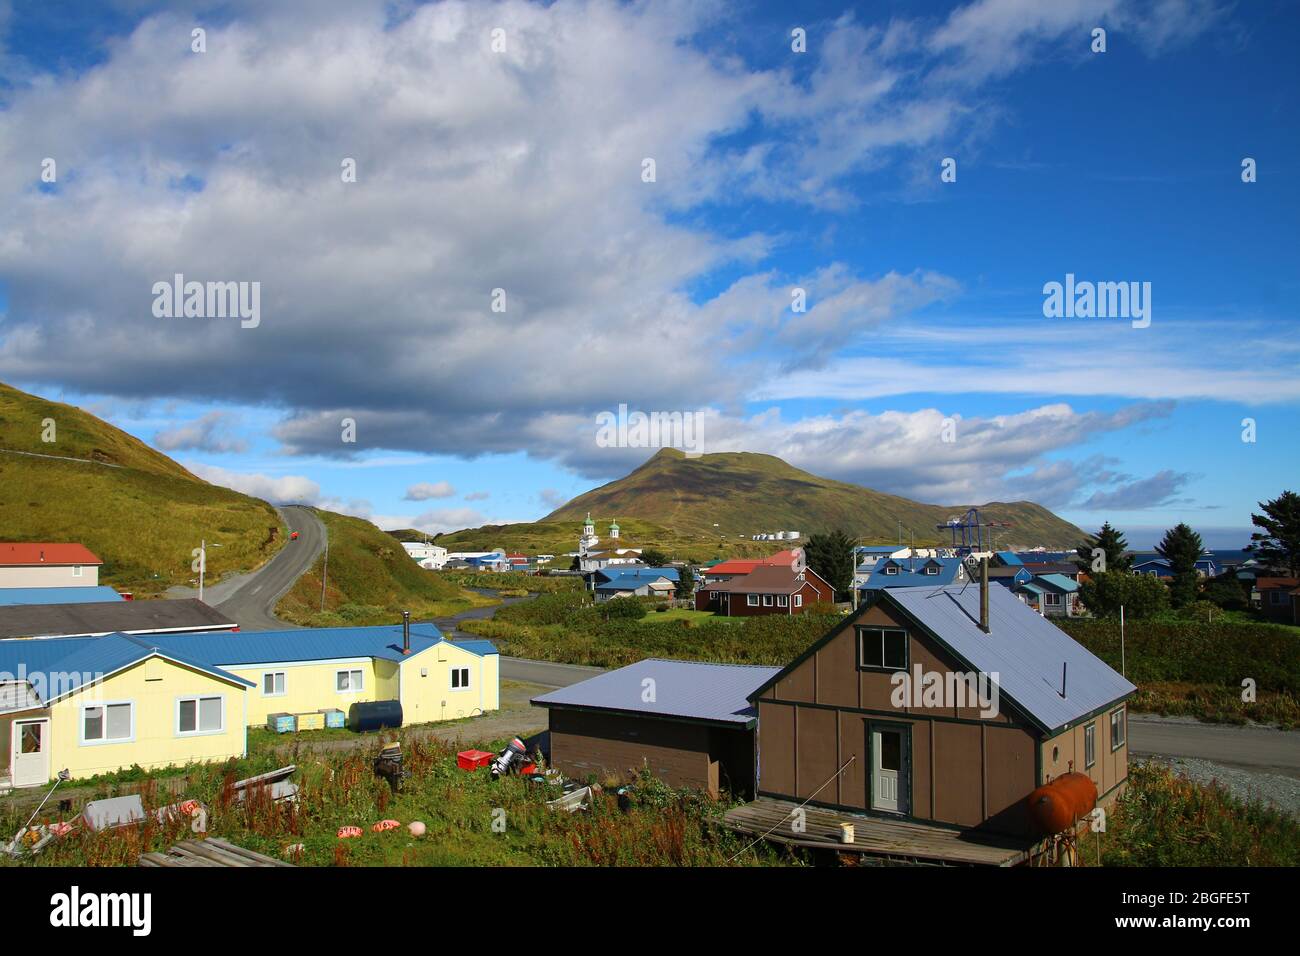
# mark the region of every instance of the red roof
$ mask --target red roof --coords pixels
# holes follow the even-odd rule
[[[78,565],[103,565],[102,561],[84,546],[78,543],[59,543],[35,542],[33,543],[0,543],[0,566],[51,565],[55,566]]]
[[[746,575],[763,566],[792,567],[796,558],[793,550],[785,550],[762,559],[738,559],[728,560],[704,570],[706,575],[724,574],[737,575]]]
[[[1284,577],[1259,577],[1256,582],[1256,589],[1261,590],[1277,588],[1293,588],[1300,584],[1300,579]]]

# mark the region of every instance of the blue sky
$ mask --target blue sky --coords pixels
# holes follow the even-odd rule
[[[54,18],[45,4],[0,3],[0,363],[0,380],[92,409],[210,479],[273,499],[304,500],[427,531],[537,518],[571,496],[627,472],[654,448],[607,448],[596,441],[596,415],[619,407],[700,414],[706,451],[767,451],[811,471],[931,502],[1035,499],[1087,528],[1111,519],[1138,545],[1183,519],[1220,547],[1243,544],[1254,504],[1296,484],[1297,361],[1297,13],[1294,3],[1222,4],[1201,0],[826,4],[312,4],[223,2],[80,4]],[[260,282],[263,308],[256,329],[225,318],[162,319],[151,313],[152,285],[180,271],[192,280]],[[1124,318],[1045,318],[1043,286],[1070,274],[1095,282],[1151,283],[1151,325],[1136,329]],[[341,158],[357,159],[358,182],[340,182]],[[339,441],[344,416],[357,422],[357,443]],[[43,159],[57,160],[57,182],[40,182]],[[794,287],[807,291],[807,312],[790,310]],[[505,314],[487,306],[494,288],[506,290]],[[1106,29],[1106,52],[1090,51],[1094,27]],[[1243,158],[1257,161],[1257,182],[1242,182]],[[944,159],[956,160],[956,182],[940,182]],[[790,49],[793,29],[806,31],[807,52]],[[1256,442],[1242,442],[1243,419],[1255,420]],[[205,52],[190,47],[194,27],[205,29]],[[644,158],[656,160],[655,182],[642,180]]]

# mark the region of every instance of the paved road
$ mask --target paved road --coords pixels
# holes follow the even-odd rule
[[[255,572],[207,589],[207,601],[247,631],[288,629],[294,626],[280,621],[273,614],[275,605],[301,574],[308,570],[323,550],[326,534],[324,526],[310,509],[300,506],[283,506],[280,511],[290,530],[299,532],[299,539],[288,541],[268,563]]]
[[[1300,778],[1300,731],[1283,731],[1265,727],[1210,724],[1185,719],[1165,718],[1133,714],[1129,721],[1129,750],[1135,755],[1196,758],[1230,766]]]
[[[500,661],[500,675],[502,679],[521,681],[553,688],[568,686],[604,672],[602,668],[565,664],[508,657],[502,657]]]

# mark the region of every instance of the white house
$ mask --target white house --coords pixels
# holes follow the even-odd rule
[[[83,545],[76,543],[0,543],[0,588],[87,587],[97,587],[99,570],[103,562]]]
[[[403,542],[403,546],[409,556],[415,560],[422,568],[433,570],[439,570],[444,567],[448,559],[448,549],[426,542]]]

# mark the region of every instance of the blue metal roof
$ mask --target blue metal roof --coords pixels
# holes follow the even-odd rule
[[[659,580],[665,579],[676,585],[677,580],[676,576],[670,577],[666,574],[658,572],[637,571],[621,573],[595,586],[594,591],[606,591],[633,590]]]
[[[748,726],[755,717],[755,711],[748,700],[749,695],[781,670],[775,667],[718,664],[661,659],[648,659],[533,698],[532,703],[541,706],[565,706],[637,713],[661,717],[671,717]],[[643,700],[651,686],[654,692],[652,701]]]
[[[150,638],[159,645],[184,651],[225,666],[368,657],[393,661],[402,661],[402,627],[398,625],[305,629],[287,631],[155,635]],[[419,653],[446,639],[441,631],[431,623],[411,624],[411,654]],[[490,641],[469,641],[457,645],[481,656],[498,652]]]
[[[155,653],[225,680],[252,686],[250,682],[227,672],[223,667],[289,662],[370,657],[401,662],[402,627],[396,626],[313,629],[273,632],[232,632],[180,633],[134,636],[117,633],[101,637],[0,640],[0,674],[68,674],[70,683],[64,694],[99,676],[120,669]],[[418,653],[446,640],[437,626],[428,623],[411,625],[411,653]],[[499,653],[496,647],[487,639],[447,643],[479,656]]]
[[[1015,552],[1007,551],[996,552],[996,557],[1001,561],[1004,566],[1018,566],[1024,563],[1021,559]]]
[[[1046,586],[1051,590],[1066,593],[1073,593],[1079,590],[1078,582],[1059,574],[1046,574],[1034,577],[1034,582]]]
[[[1002,693],[1050,732],[1111,704],[1136,691],[1135,686],[1004,588],[989,588],[990,632],[986,634],[979,628],[980,588],[974,584],[965,587],[889,589],[881,592],[881,600],[898,605],[977,671],[998,675],[996,682]],[[1065,698],[1060,695],[1063,666],[1067,665]]]
[[[903,558],[888,560],[879,564],[863,586],[862,590],[877,590],[886,588],[927,587],[953,583],[957,577],[962,565],[962,558],[918,558],[913,559]],[[925,574],[926,565],[937,565],[937,571],[933,574]],[[897,566],[899,570],[894,574],[886,574],[885,567]]]
[[[43,604],[89,603],[126,600],[114,588],[107,586],[93,586],[91,587],[52,587],[0,588],[0,606]]]
[[[75,691],[88,684],[153,656],[157,655],[226,681],[247,686],[254,684],[190,654],[159,647],[155,640],[118,633],[94,638],[61,638],[0,641],[0,671],[17,678],[20,674],[36,686],[46,704]]]

